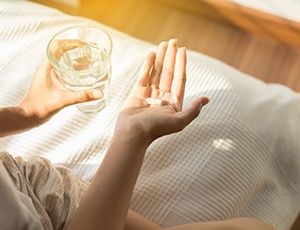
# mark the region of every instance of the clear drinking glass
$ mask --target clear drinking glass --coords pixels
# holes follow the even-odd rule
[[[47,48],[47,57],[57,73],[60,81],[63,86],[68,89],[74,91],[99,88],[103,93],[104,97],[98,100],[78,104],[77,107],[81,112],[97,112],[101,110],[105,107],[111,75],[111,62],[112,40],[109,34],[102,29],[92,26],[72,26],[64,29],[56,34],[50,41]]]

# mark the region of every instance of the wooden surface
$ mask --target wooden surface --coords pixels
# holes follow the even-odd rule
[[[234,5],[229,5],[223,1],[217,0],[106,0],[82,0],[81,7],[76,9],[55,4],[48,0],[33,0],[40,3],[57,8],[67,13],[91,18],[114,28],[141,39],[157,44],[161,41],[171,38],[178,38],[180,45],[200,52],[219,59],[240,70],[266,82],[274,82],[284,84],[295,90],[300,92],[300,52],[295,43],[300,43],[299,32],[299,24],[268,15],[264,15],[260,12],[254,12],[250,9]],[[274,31],[287,41],[292,41],[290,46],[281,39],[275,39]],[[293,230],[300,229],[300,218]],[[293,36],[289,35],[291,28],[294,28]],[[254,35],[247,33],[251,31]]]
[[[176,0],[171,4],[166,0],[83,0],[80,8],[75,9],[57,5],[45,0],[33,0],[36,2],[41,2],[51,6],[57,7],[67,13],[88,17],[129,34],[147,41],[157,44],[161,41],[174,37],[179,39],[180,45],[203,53],[221,60],[242,71],[268,82],[277,82],[288,86],[296,91],[300,91],[300,54],[297,48],[280,43],[257,36],[253,36],[244,31],[225,23],[220,23],[216,20],[208,20],[208,15],[213,11],[212,7],[202,3],[198,0],[194,1],[188,0],[194,4],[192,8],[196,9],[196,3],[199,3],[202,12],[208,12],[207,15],[197,11],[191,12],[191,8],[185,8],[181,9]],[[256,27],[260,27],[258,22]]]
[[[186,1],[178,0],[151,0],[158,2],[163,2],[179,9],[184,10],[189,13],[192,13],[217,22],[235,27],[251,33],[282,44],[295,47],[300,48],[300,22],[293,21],[251,8],[228,1],[220,0],[184,0]]]

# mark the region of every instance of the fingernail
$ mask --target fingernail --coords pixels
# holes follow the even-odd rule
[[[178,42],[178,39],[173,38],[169,40],[169,43],[173,43],[171,42],[176,43]]]
[[[94,90],[92,93],[93,98],[96,99],[100,99],[102,96],[103,95],[101,91],[99,90]]]
[[[204,106],[210,102],[210,99],[206,97],[205,96],[202,100],[202,106]]]

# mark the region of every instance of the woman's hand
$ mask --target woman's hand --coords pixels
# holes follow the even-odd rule
[[[88,90],[72,92],[63,87],[59,82],[58,77],[54,69],[47,59],[38,67],[29,89],[24,97],[21,101],[18,106],[23,110],[26,115],[31,118],[37,118],[37,123],[43,123],[49,119],[55,114],[63,108],[67,106],[75,104],[93,100],[100,99],[103,95],[101,91],[96,89],[94,90]],[[57,44],[60,45],[60,50],[64,47],[63,44]]]
[[[159,46],[157,54],[153,53],[149,54],[144,64],[141,76],[138,80],[131,94],[126,102],[122,111],[119,116],[116,126],[115,132],[129,131],[136,132],[143,135],[150,143],[157,138],[162,136],[180,131],[198,116],[203,105],[207,104],[209,100],[203,97],[197,99],[187,108],[182,110],[186,78],[186,48],[178,48],[177,40],[173,39],[168,42],[162,42]],[[147,98],[159,99],[162,103],[161,105],[149,104],[146,102]]]
[[[54,69],[47,59],[38,67],[31,84],[24,98],[15,106],[0,108],[0,137],[6,136],[26,131],[31,129],[44,123],[64,107],[74,104],[92,100],[99,99],[103,96],[102,92],[98,90],[89,90],[73,92],[68,90],[61,85],[55,72]],[[60,58],[61,54],[67,50],[74,48],[80,45],[78,41],[62,40],[63,41],[58,41],[51,51],[55,53],[55,58]]]

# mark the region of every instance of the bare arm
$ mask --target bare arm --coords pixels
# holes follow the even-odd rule
[[[139,133],[127,131],[129,132],[121,132],[115,135],[107,152],[105,157],[102,162],[100,167],[92,181],[91,185],[70,224],[67,229],[108,229],[112,230],[117,229],[124,229],[127,213],[129,208],[129,204],[132,192],[143,161],[144,154],[149,142]]]
[[[177,41],[171,40],[169,44],[161,43],[157,55],[152,53],[148,57],[144,66],[142,75],[119,116],[112,141],[104,159],[97,172],[86,195],[68,226],[68,230],[80,229],[139,230],[162,230],[162,228],[129,209],[130,202],[133,190],[141,168],[146,150],[153,141],[161,136],[180,131],[198,116],[203,105],[208,103],[208,98],[198,98],[186,109],[181,111],[184,93],[186,58],[185,49],[181,49],[177,50]],[[197,230],[201,229],[214,230],[256,229],[269,230],[274,228],[258,220],[246,218],[238,218],[229,220],[188,224],[171,228],[168,230]],[[148,97],[161,99],[163,102],[163,106],[148,105],[145,101]]]
[[[125,230],[145,230],[143,229],[152,230],[163,230],[163,228],[147,219],[146,218],[131,210],[129,210],[127,215],[125,227]]]
[[[67,90],[61,86],[55,73],[53,68],[46,59],[38,68],[32,81],[31,85],[24,98],[15,106],[0,108],[0,137],[6,136],[23,132],[38,126],[46,122],[56,113],[66,106],[84,101],[88,101],[101,98],[102,94],[99,90],[94,91],[88,90],[84,91],[72,92]]]
[[[255,229],[264,230],[275,230],[275,228],[270,225],[263,222],[257,219],[251,218],[234,218],[230,219],[221,221],[217,221],[201,222],[181,225],[168,228],[164,228],[164,230],[251,230]],[[152,230],[163,230],[163,228],[151,222],[145,218],[136,213],[129,211],[128,216],[126,221],[126,225],[125,230],[145,230],[143,229]]]
[[[264,230],[276,230],[274,227],[259,220],[252,218],[232,218],[234,219],[230,219],[222,221],[198,222],[200,223],[187,224],[179,226],[168,228],[165,230],[201,230],[199,229],[208,230],[251,230],[255,229]]]
[[[0,108],[0,126],[1,128],[0,133],[0,137],[6,136],[18,133],[30,129],[35,126],[35,122],[28,117],[26,115],[22,108],[18,106],[13,106],[9,107],[6,107]]]
[[[162,43],[159,48],[158,54],[150,54],[145,64],[143,73],[119,117],[116,127],[116,131],[105,158],[92,182],[91,186],[78,211],[68,227],[70,229],[92,229],[161,230],[162,228],[129,209],[129,204],[133,189],[140,171],[146,149],[155,139],[161,136],[180,131],[199,115],[202,106],[209,101],[205,98],[199,98],[192,103],[189,108],[181,111],[184,93],[186,57],[185,49],[177,50],[177,42],[171,40],[170,44]],[[98,91],[91,91],[69,92],[59,84],[57,77],[48,61],[44,61],[38,69],[26,95],[18,105],[9,107],[0,108],[0,137],[22,132],[43,124],[64,107],[73,104],[100,98],[102,94]],[[227,229],[245,229],[248,223],[242,224],[245,219],[237,223],[229,220],[221,222],[198,223],[170,228],[170,230],[190,230],[202,228],[210,230]],[[148,97],[163,99],[163,106],[148,105],[144,100]],[[273,229],[266,225],[260,225],[260,229]],[[257,220],[253,221],[259,224]]]
[[[146,150],[153,141],[161,136],[180,131],[199,115],[202,106],[208,102],[207,98],[200,98],[196,100],[185,110],[181,110],[182,106],[185,82],[186,52],[184,48],[178,49],[176,40],[170,40],[169,43],[161,43],[157,54],[150,53],[144,65],[142,74],[132,92],[119,116],[116,124],[115,131],[112,141],[104,159],[101,164],[83,200],[68,227],[69,230],[80,229],[123,230],[126,225],[126,219],[133,190],[141,168]],[[145,102],[148,97],[154,98],[158,98],[164,101],[163,106],[149,105]],[[158,227],[150,222],[138,222],[135,217],[130,224],[146,224],[154,228]],[[126,229],[130,229],[128,225]]]

